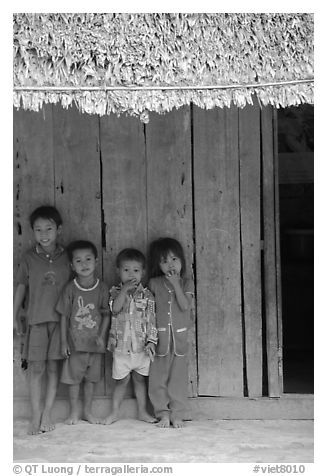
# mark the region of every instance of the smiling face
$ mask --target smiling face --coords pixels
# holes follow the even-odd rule
[[[86,278],[93,277],[96,266],[97,260],[94,255],[91,249],[77,249],[73,251],[72,262],[72,268],[79,278]]]
[[[173,252],[169,251],[166,257],[161,257],[159,264],[161,270],[164,275],[167,275],[167,273],[171,273],[173,274],[180,275],[182,264],[180,258],[173,253]]]
[[[35,220],[33,227],[34,236],[37,243],[43,248],[45,252],[51,252],[55,250],[56,246],[57,237],[61,230],[61,226],[57,227],[56,223],[53,220],[44,218],[39,218]]]
[[[123,284],[134,279],[136,280],[137,284],[139,284],[144,274],[144,269],[142,263],[139,262],[134,260],[125,260],[123,261],[122,261],[119,268],[118,269],[118,273]]]

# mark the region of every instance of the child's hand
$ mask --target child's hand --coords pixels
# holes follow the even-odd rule
[[[165,276],[171,284],[175,287],[180,284],[180,275],[178,274],[173,270],[172,271],[168,271]]]
[[[26,325],[24,326],[21,318],[19,317],[16,319],[14,319],[14,324],[13,328],[16,333],[17,336],[24,336],[25,334]]]
[[[148,355],[149,355],[151,361],[153,362],[155,355],[155,345],[151,342],[150,342],[146,345],[145,349],[145,353]]]
[[[61,352],[64,358],[69,358],[70,354],[70,349],[68,345],[68,344],[63,343],[65,344],[62,344],[61,347]]]
[[[115,337],[111,336],[110,335],[107,346],[107,350],[113,352],[117,345],[117,341]]]
[[[124,283],[124,285],[122,287],[122,291],[128,293],[129,291],[133,291],[137,288],[138,284],[136,278],[132,278],[132,279]]]

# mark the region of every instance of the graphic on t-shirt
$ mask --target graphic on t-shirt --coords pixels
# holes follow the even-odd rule
[[[96,321],[92,319],[92,315],[90,311],[91,310],[95,308],[95,307],[93,303],[86,304],[84,307],[83,297],[79,296],[77,300],[78,306],[78,310],[74,318],[75,320],[79,322],[77,329],[82,330],[83,326],[87,328],[92,328],[96,326]]]
[[[49,271],[44,274],[42,285],[55,285],[56,283],[56,276],[55,272],[51,271]]]

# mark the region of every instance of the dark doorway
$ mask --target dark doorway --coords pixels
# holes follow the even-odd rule
[[[313,351],[314,347],[314,274],[313,257],[314,223],[313,136],[313,106],[304,105],[279,110],[278,117],[279,194],[282,286],[283,361],[284,393],[313,393],[314,381]]]

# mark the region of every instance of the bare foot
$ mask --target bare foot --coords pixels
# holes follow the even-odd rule
[[[48,413],[44,412],[42,416],[41,421],[40,428],[41,432],[47,432],[52,431],[55,429],[55,425],[52,422]]]
[[[85,413],[84,415],[84,419],[90,423],[93,424],[98,424],[102,421],[100,419],[95,417],[90,413]]]
[[[65,420],[65,424],[69,425],[73,425],[77,424],[79,420],[78,417],[77,413],[73,412],[72,412],[69,417]]]
[[[101,424],[109,425],[115,422],[119,419],[119,414],[114,412],[110,414],[106,419],[102,420]]]
[[[38,417],[33,418],[30,422],[28,426],[27,434],[32,435],[34,435],[42,433],[42,432],[40,429],[40,419],[41,415],[36,416]]]
[[[169,417],[164,417],[160,419],[156,426],[160,427],[161,428],[169,428],[170,426],[170,422]]]
[[[172,420],[172,426],[175,428],[183,428],[185,426],[182,420],[178,419],[174,419],[176,420]]]
[[[154,417],[153,417],[149,414],[146,412],[139,412],[138,419],[142,421],[144,421],[148,423],[156,423],[158,420]]]

